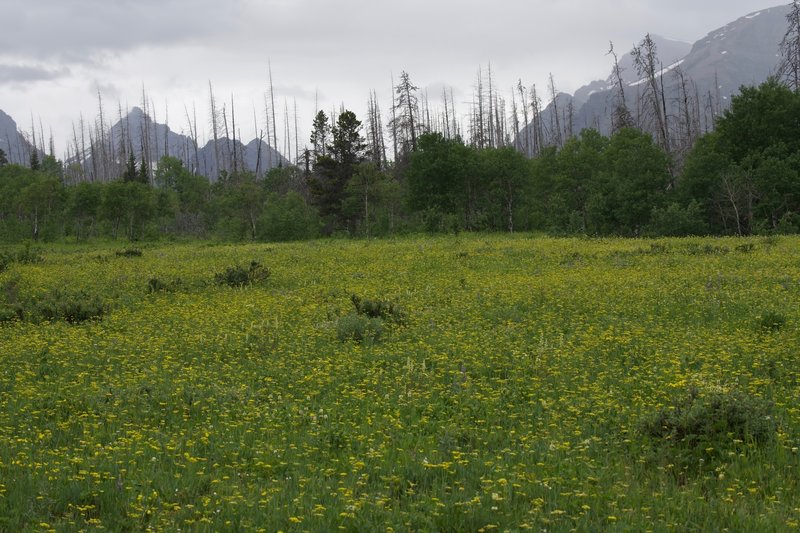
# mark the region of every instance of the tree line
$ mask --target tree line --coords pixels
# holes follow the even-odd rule
[[[668,111],[655,45],[648,35],[631,52],[643,88],[631,110],[613,49],[615,91],[611,131],[607,136],[592,128],[573,133],[570,105],[561,110],[552,76],[550,125],[545,124],[536,90],[518,86],[520,108],[512,96],[512,126],[508,127],[506,104],[493,85],[491,73],[479,73],[467,127],[457,119],[452,93],[443,92],[443,108],[432,111],[429,99],[403,71],[393,88],[394,98],[386,125],[374,91],[370,96],[365,125],[351,110],[317,111],[307,147],[301,152],[295,138],[294,163],[254,173],[238,163],[235,142],[230,164],[218,164],[215,180],[198,174],[192,160],[168,154],[167,145],[155,165],[145,147],[147,134],[141,133],[142,150],[138,162],[129,136],[113,158],[113,180],[74,180],[74,163],[65,163],[32,149],[29,167],[11,164],[0,149],[0,240],[112,237],[134,239],[189,236],[233,240],[293,240],[325,235],[378,236],[412,232],[503,231],[541,231],[556,234],[621,235],[745,234],[800,231],[800,29],[800,6],[794,0],[787,18],[788,28],[780,47],[777,76],[757,87],[742,87],[726,110],[710,105],[713,124],[702,126],[699,95],[692,96],[680,69],[673,71],[683,89],[676,114]],[[227,133],[229,117],[225,108],[219,113],[210,87],[212,118],[220,117]],[[265,136],[277,144],[274,112]],[[95,152],[102,151],[104,132],[101,104],[100,141]],[[522,108],[524,127],[515,119]],[[231,129],[236,132],[232,101]],[[288,107],[284,126],[289,137]]]
[[[48,239],[203,237],[230,240],[294,240],[326,235],[379,236],[416,232],[501,231],[540,231],[555,234],[620,235],[744,234],[800,231],[800,93],[773,78],[758,87],[744,87],[717,121],[715,130],[699,137],[678,175],[669,154],[651,134],[626,126],[608,137],[588,128],[558,146],[547,146],[533,159],[511,146],[481,147],[435,131],[406,136],[407,152],[394,164],[376,152],[361,121],[352,111],[342,110],[333,122],[323,110],[316,115],[304,164],[274,169],[261,178],[249,171],[222,172],[215,183],[188,170],[179,158],[162,156],[151,179],[131,155],[119,180],[65,185],[63,165],[49,155],[27,167],[0,162],[0,238],[5,241]]]

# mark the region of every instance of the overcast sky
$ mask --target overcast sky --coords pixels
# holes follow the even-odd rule
[[[296,100],[301,143],[306,142],[316,100],[324,111],[343,104],[362,118],[370,91],[376,89],[383,112],[389,112],[391,79],[405,69],[417,86],[427,90],[432,103],[438,103],[444,85],[453,88],[458,112],[466,112],[478,69],[490,63],[496,84],[508,97],[517,80],[543,88],[552,72],[558,89],[570,93],[588,81],[607,77],[611,65],[606,54],[611,40],[619,53],[626,52],[648,32],[694,43],[714,29],[751,12],[781,4],[772,0],[473,0],[0,0],[3,21],[0,33],[0,109],[11,115],[22,129],[30,130],[31,116],[53,130],[57,149],[62,151],[79,116],[92,120],[96,115],[98,88],[109,111],[141,104],[143,86],[156,108],[158,122],[163,122],[168,109],[170,128],[179,132],[188,130],[183,107],[196,107],[202,137],[207,138],[208,82],[212,81],[217,101],[235,101],[238,128],[246,139],[255,137],[256,124],[263,128],[265,93],[268,89],[268,66],[271,62],[280,122],[287,102],[291,118]]]

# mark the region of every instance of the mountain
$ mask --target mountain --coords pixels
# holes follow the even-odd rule
[[[714,31],[691,45],[652,35],[660,62],[664,66],[658,78],[662,79],[669,116],[677,117],[683,95],[678,72],[682,73],[687,81],[687,93],[695,100],[693,108],[702,129],[707,130],[711,127],[715,115],[727,106],[742,85],[757,85],[766,80],[777,69],[779,44],[785,34],[788,6],[782,5],[748,14]],[[611,118],[618,96],[612,73],[607,79],[594,81],[578,89],[574,95],[561,94],[542,111],[540,122],[545,133],[552,138],[556,122],[554,114],[557,108],[562,131],[569,127],[568,111],[571,103],[572,113],[571,131],[576,133],[585,128],[595,128],[605,135],[612,132]],[[638,79],[632,55],[623,54],[619,61],[627,106],[636,120],[637,100],[645,88],[643,80]],[[516,138],[521,145],[526,128]],[[532,131],[533,126],[528,124],[527,131]]]
[[[30,164],[30,157],[34,148],[25,135],[22,134],[18,129],[17,123],[7,114],[0,110],[0,149],[6,154],[6,158],[9,163],[24,165],[26,166]],[[40,149],[39,151],[40,161],[43,155]]]
[[[193,139],[189,136],[174,132],[167,125],[157,123],[139,108],[135,107],[109,129],[110,146],[115,148],[114,153],[121,154],[132,151],[137,161],[141,160],[143,150],[153,168],[162,156],[167,155],[181,159],[186,167],[215,181],[221,170],[231,171],[235,168],[239,170],[243,169],[261,174],[275,167],[288,165],[289,161],[275,150],[262,141],[259,154],[259,141],[255,139],[245,146],[240,140],[233,141],[224,137],[217,140],[217,148],[214,150],[214,141],[210,141],[203,147],[195,146]],[[113,158],[116,164],[125,164],[116,154]],[[235,154],[236,164],[232,163]]]
[[[230,172],[235,169],[232,161],[236,160],[236,169],[246,169],[258,174],[280,166],[287,166],[291,163],[277,151],[262,140],[255,139],[245,145],[238,139],[234,141],[224,137],[218,139],[216,152],[213,139],[209,141],[198,152],[198,168],[200,174],[210,177],[213,181],[219,174],[223,170]],[[217,165],[218,160],[223,164]]]

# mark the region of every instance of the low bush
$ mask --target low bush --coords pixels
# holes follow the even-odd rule
[[[639,433],[650,441],[656,458],[684,469],[694,468],[704,464],[709,465],[716,459],[726,457],[728,452],[738,445],[751,447],[773,441],[777,430],[777,423],[772,412],[772,404],[760,398],[740,391],[727,391],[720,389],[705,391],[693,388],[672,404],[644,418],[639,425]]]
[[[785,315],[774,311],[766,311],[757,318],[756,323],[757,329],[763,332],[776,332],[782,329],[786,325],[787,319]]]
[[[388,321],[400,324],[405,322],[406,318],[406,314],[398,305],[391,301],[387,300],[362,298],[354,294],[350,298],[357,314],[365,316],[369,318],[379,318]]]
[[[228,267],[222,272],[215,274],[215,282],[221,285],[227,285],[231,287],[240,287],[261,282],[269,278],[271,274],[270,270],[256,261],[251,261],[248,268],[238,265]]]
[[[159,292],[173,292],[183,285],[182,281],[180,278],[170,281],[164,281],[156,277],[148,279],[147,292],[151,294]]]
[[[383,331],[383,321],[379,318],[370,318],[364,315],[351,313],[340,318],[337,322],[337,337],[341,342],[352,341],[360,343],[366,342],[371,344],[379,341]]]
[[[68,293],[56,290],[41,300],[23,309],[24,318],[39,319],[52,321],[61,320],[74,324],[96,319],[100,319],[105,315],[107,310],[103,301],[97,295],[90,295],[84,292]]]

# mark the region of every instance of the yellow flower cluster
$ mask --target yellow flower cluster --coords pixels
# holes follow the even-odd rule
[[[14,264],[0,275],[0,288],[34,300],[62,286],[101,297],[111,309],[103,319],[80,324],[0,322],[0,530],[177,529],[226,530],[516,530],[685,529],[778,530],[800,524],[800,494],[797,490],[800,360],[797,355],[800,300],[800,238],[619,240],[553,239],[517,236],[460,235],[373,241],[328,241],[266,245],[150,245],[140,257],[116,256],[112,245],[52,246],[39,264]],[[667,408],[688,391],[738,391],[770,402],[778,427],[774,440],[761,444],[731,435],[730,442],[702,444],[698,465],[662,461],[639,429],[641,419]],[[407,315],[403,323],[387,323],[380,342],[339,341],[336,320],[353,311],[352,294],[395,302]],[[214,273],[253,259],[271,269],[270,279],[241,289],[214,284]],[[148,292],[149,279],[163,280],[170,290]]]

